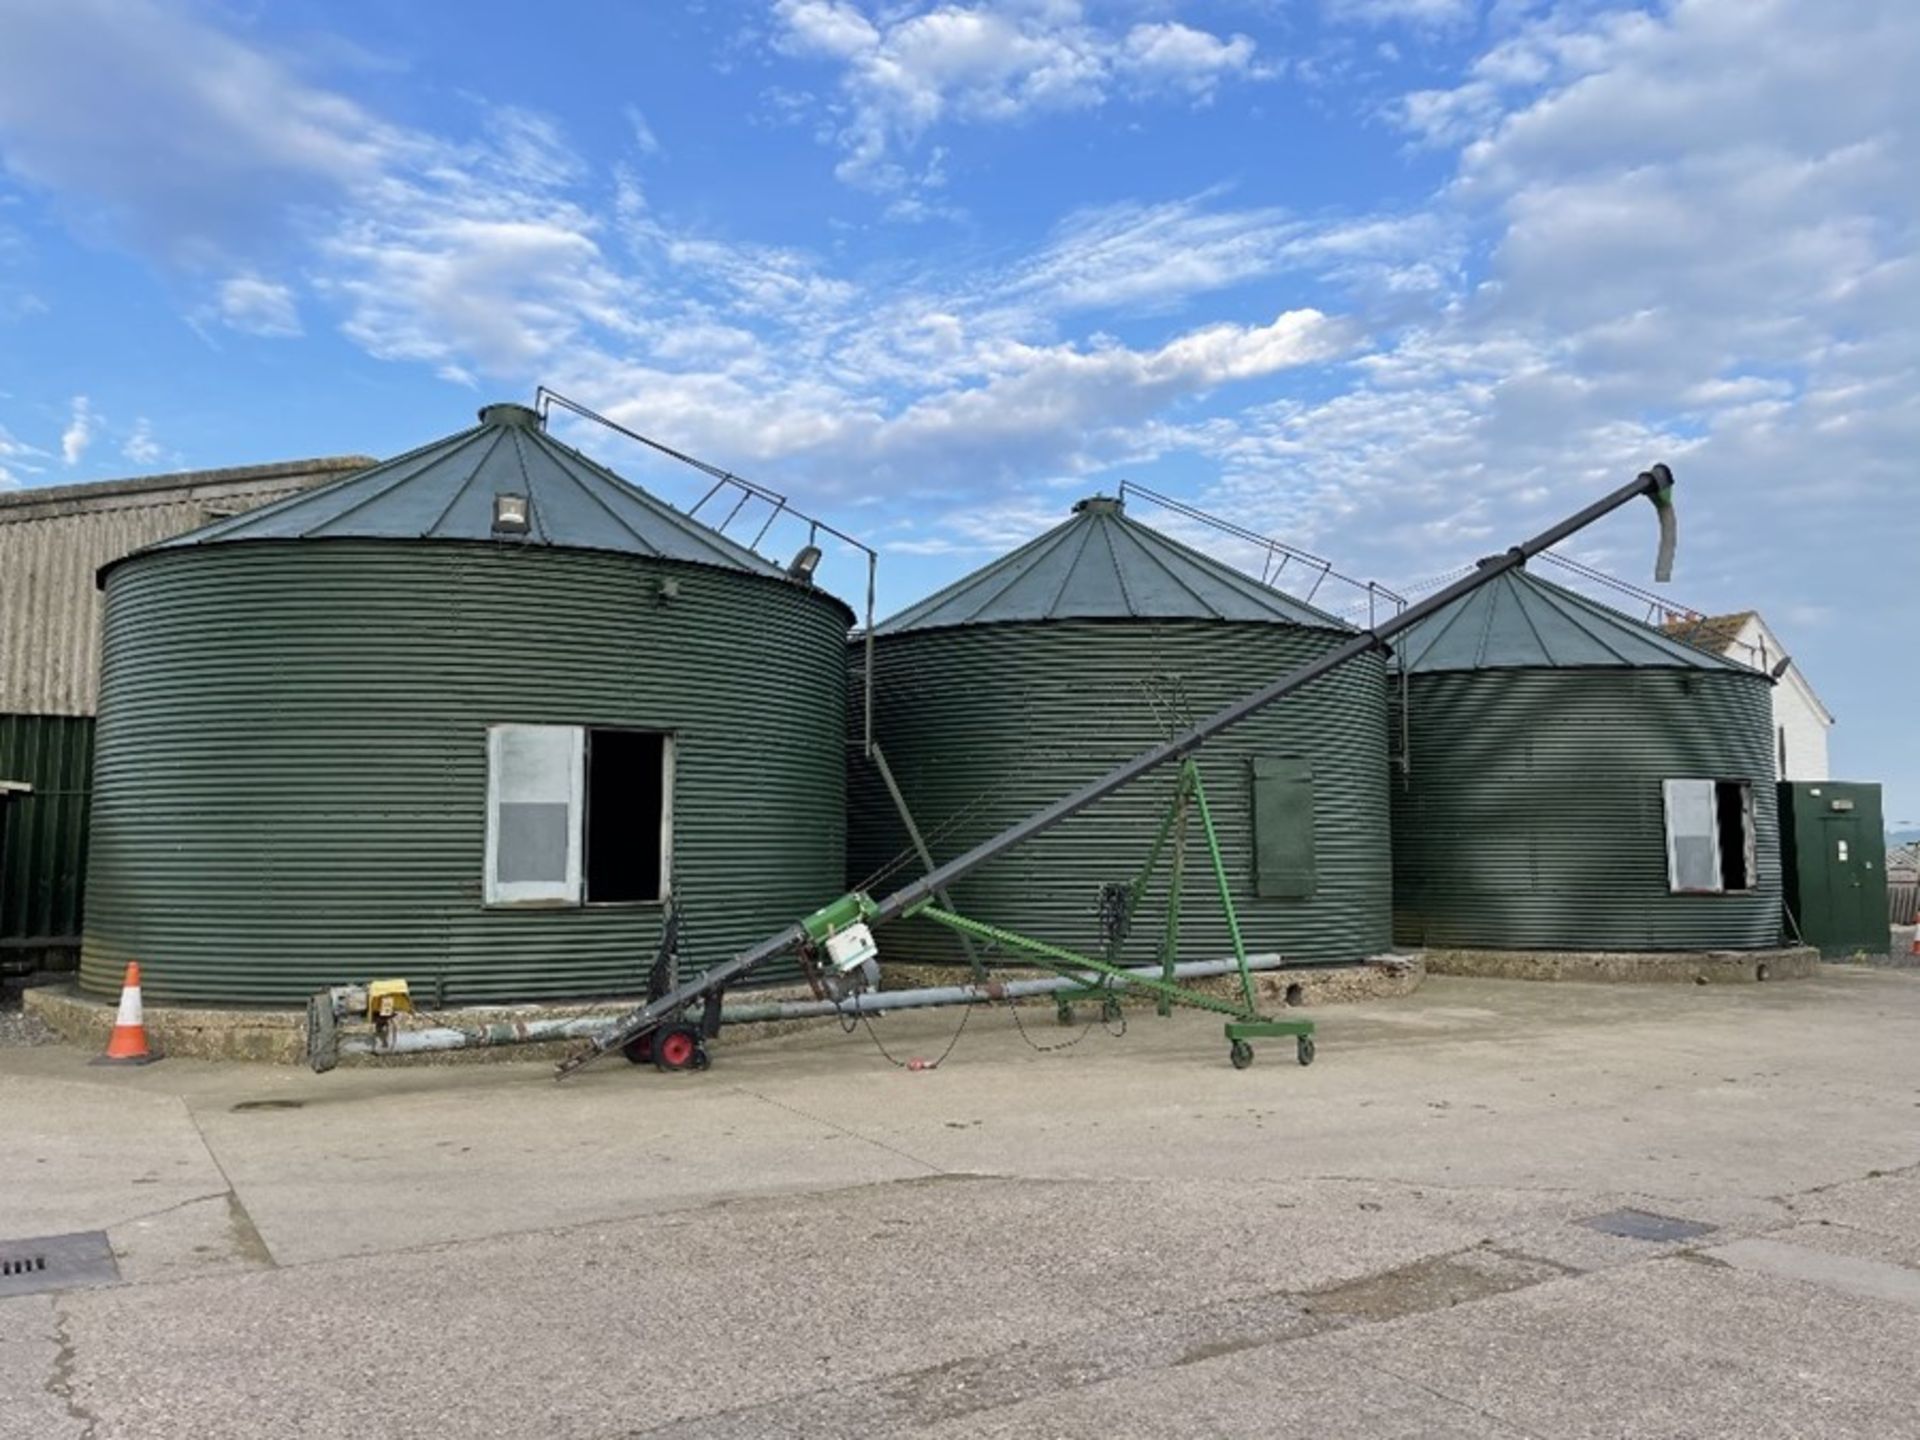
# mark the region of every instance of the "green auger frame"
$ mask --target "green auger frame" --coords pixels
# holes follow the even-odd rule
[[[1260,1013],[1225,866],[1197,764],[1190,755],[1181,762],[1173,801],[1162,821],[1144,865],[1128,885],[1112,887],[1115,913],[1109,918],[1107,955],[1100,959],[967,917],[930,899],[907,911],[970,937],[1022,954],[1038,965],[1076,979],[1091,974],[1099,978],[1056,996],[1062,1019],[1071,1022],[1074,1002],[1098,1000],[1107,1019],[1117,1016],[1120,991],[1133,990],[1155,995],[1159,1014],[1168,1015],[1177,1004],[1228,1015],[1224,1029],[1232,1065],[1242,1070],[1253,1062],[1252,1039],[1294,1037],[1299,1064],[1313,1063],[1315,1022],[1305,1019],[1275,1020]],[[1181,887],[1190,814],[1196,818],[1204,839],[1233,948],[1240,985],[1240,1001],[1217,998],[1179,984],[1172,977],[1178,949]],[[1169,859],[1170,883],[1161,952],[1161,976],[1130,973],[1118,964],[1118,949],[1164,856]]]

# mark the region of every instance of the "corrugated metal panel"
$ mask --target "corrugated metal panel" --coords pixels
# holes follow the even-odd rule
[[[1772,946],[1779,941],[1782,898],[1769,681],[1753,671],[1703,672],[1652,669],[1497,670],[1412,676],[1409,688],[1410,774],[1394,780],[1395,936],[1401,943],[1456,947],[1645,951]],[[1708,896],[1669,894],[1662,781],[1671,778],[1746,779],[1753,786],[1759,885],[1747,893]]]
[[[787,582],[607,555],[434,542],[337,541],[324,544],[224,545],[138,556],[110,574],[83,984],[109,994],[126,959],[138,956],[150,995],[166,999],[290,1004],[325,985],[387,973],[409,977],[425,1004],[632,993],[651,961],[659,907],[489,910],[481,906],[487,725],[513,721],[670,729],[676,734],[674,868],[691,968],[712,964],[839,894],[844,871],[845,612],[838,601]]]
[[[1064,622],[947,629],[880,638],[875,645],[875,731],[938,860],[949,858],[1167,736],[1170,722],[1199,719],[1341,642],[1338,633],[1277,625],[1173,622]],[[1210,742],[1199,757],[1248,946],[1306,962],[1351,961],[1387,947],[1390,893],[1384,667],[1369,655]],[[1098,948],[1100,885],[1131,879],[1144,862],[1177,775],[1169,766],[994,862],[957,887],[956,904],[982,919],[1066,945]],[[1304,758],[1313,770],[1316,882],[1311,899],[1255,896],[1251,763],[1259,757]],[[908,845],[881,783],[855,747],[850,788],[852,880],[864,881]],[[1231,950],[1197,825],[1190,835],[1183,909],[1183,959],[1216,958]],[[897,959],[959,961],[962,953],[946,931],[909,921],[881,936],[883,952]],[[1152,894],[1125,955],[1136,964],[1154,960],[1164,908],[1164,881]],[[918,871],[910,862],[895,873],[895,883]],[[858,647],[851,654],[856,687],[860,677]]]
[[[33,790],[0,806],[0,948],[0,963],[9,958],[6,952],[72,945],[80,935],[94,721],[87,717],[0,715],[0,780],[27,782]]]
[[[1745,669],[1717,654],[1711,654],[1597,602],[1521,570],[1510,570],[1433,614],[1398,637],[1394,647],[1412,674],[1508,668],[1646,666],[1724,671]]]
[[[765,576],[780,576],[782,569],[748,548],[681,512],[546,433],[536,412],[518,404],[495,404],[480,410],[480,424],[328,485],[166,542],[170,548],[265,540],[424,539],[502,543],[492,532],[495,495],[516,493],[528,500],[528,533],[509,542],[525,546],[599,550],[722,567]]]
[[[90,716],[96,710],[101,600],[95,577],[99,567],[141,547],[205,524],[212,516],[255,507],[367,465],[366,457],[342,457],[229,470],[196,472],[137,481],[26,490],[0,497],[0,713]]]
[[[975,571],[876,626],[876,635],[895,635],[917,630],[1044,620],[1187,619],[1284,623],[1349,632],[1350,625],[1125,515],[1121,500],[1097,495],[1075,503],[1071,518],[1038,538]]]

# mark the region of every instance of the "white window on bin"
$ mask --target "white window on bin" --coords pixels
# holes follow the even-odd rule
[[[488,731],[488,790],[484,898],[492,906],[541,906],[659,902],[666,897],[671,864],[672,738],[664,733],[564,726],[507,724]]]
[[[1718,894],[1751,890],[1757,882],[1757,852],[1751,783],[1739,780],[1675,779],[1663,782],[1670,892],[1689,894]]]
[[[500,725],[489,730],[488,800],[485,900],[490,905],[537,904],[579,904],[582,891],[581,813],[584,799],[584,732],[576,726]]]

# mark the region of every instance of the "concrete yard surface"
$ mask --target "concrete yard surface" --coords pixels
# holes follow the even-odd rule
[[[716,1051],[711,1072],[668,1076],[609,1060],[557,1085],[545,1064],[335,1072],[173,1060],[140,1070],[99,1070],[69,1046],[0,1047],[0,1241],[103,1229],[117,1258],[119,1282],[0,1299],[0,1436],[723,1436],[1920,1437],[1920,972],[1833,965],[1811,980],[1738,986],[1641,987],[1433,978],[1414,996],[1320,1010],[1319,1061],[1302,1069],[1287,1042],[1266,1042],[1248,1071],[1230,1069],[1216,1018],[1129,1012],[1124,1037],[1059,1028],[1046,1010],[979,1009],[940,1069],[896,1069],[863,1030],[818,1029]],[[951,1011],[889,1016],[876,1032],[896,1058],[938,1056],[962,1017]]]

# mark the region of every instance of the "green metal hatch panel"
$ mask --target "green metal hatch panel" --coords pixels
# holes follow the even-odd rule
[[[1506,573],[1420,622],[1397,638],[1394,646],[1410,674],[1525,668],[1651,667],[1753,673],[1746,667],[1683,642],[1590,599],[1519,569]]]
[[[879,637],[957,626],[985,626],[1014,621],[1184,619],[1286,624],[1324,630],[1351,631],[1342,621],[1125,515],[1121,500],[1097,495],[1078,502],[1070,519],[1045,534],[875,626]]]

